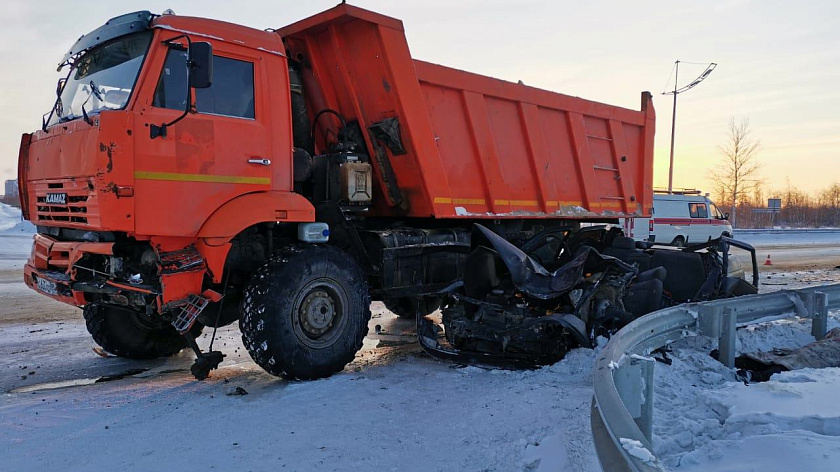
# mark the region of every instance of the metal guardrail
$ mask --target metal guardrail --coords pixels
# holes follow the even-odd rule
[[[650,352],[691,333],[717,338],[719,345],[719,360],[729,367],[734,367],[736,328],[739,324],[747,324],[770,318],[774,319],[797,316],[812,319],[812,333],[818,340],[825,336],[828,310],[840,309],[840,284],[799,289],[699,303],[687,304],[660,310],[637,319],[612,336],[596,361],[594,372],[594,392],[591,414],[591,426],[596,450],[601,467],[606,472],[642,472],[665,471],[664,466],[653,456],[652,439],[654,360],[648,356]]]
[[[733,229],[733,236],[741,236],[747,234],[778,234],[803,233],[807,234],[822,233],[832,234],[836,233],[840,233],[840,228],[760,228],[756,229]]]

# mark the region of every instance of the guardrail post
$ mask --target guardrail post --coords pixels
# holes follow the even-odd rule
[[[641,406],[641,414],[637,422],[642,432],[649,441],[652,441],[653,412],[654,374],[654,368],[655,362],[652,358],[635,360],[641,364],[641,372],[644,383],[643,390],[643,402]]]
[[[615,370],[614,375],[614,380],[617,392],[632,418],[639,418],[641,415],[641,369],[639,363],[633,359]]]
[[[718,360],[728,367],[733,369],[736,350],[736,333],[737,313],[735,309],[726,306],[723,311],[721,326],[721,332],[719,338],[719,351]]]
[[[614,372],[614,380],[617,391],[630,415],[648,440],[652,439],[653,409],[654,367],[654,360],[649,358],[634,357]]]
[[[710,337],[719,337],[721,330],[721,321],[723,308],[719,305],[706,305],[702,304],[697,307],[698,311],[698,320],[697,325],[700,334]]]
[[[816,340],[820,340],[824,339],[827,331],[828,305],[828,298],[825,292],[817,291],[813,293],[812,318],[812,334]]]

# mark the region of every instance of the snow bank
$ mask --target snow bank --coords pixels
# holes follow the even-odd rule
[[[709,404],[723,417],[722,436],[683,456],[678,470],[695,471],[719,470],[723,471],[746,470],[759,470],[763,472],[800,470],[805,471],[836,471],[840,448],[840,405],[836,400],[840,385],[840,369],[807,369],[777,374],[769,382],[747,385],[732,383],[708,398]]]
[[[32,243],[32,236],[36,230],[35,226],[31,222],[21,220],[21,209],[5,204],[0,203],[0,269],[19,268],[23,266],[31,251]]]
[[[0,233],[4,233],[8,234],[13,233],[31,234],[35,233],[35,226],[30,222],[22,220],[21,209],[8,205],[4,203],[0,203]]]
[[[671,367],[657,363],[655,373],[654,454],[670,469],[676,471],[759,471],[763,472],[801,470],[816,471],[837,470],[836,463],[840,456],[840,404],[836,400],[836,393],[840,388],[840,369],[803,370],[774,375],[770,382],[746,385],[737,380],[733,372],[708,355],[717,343],[705,337],[692,337],[674,343]],[[800,347],[812,341],[809,321],[795,319],[776,321],[739,329],[736,344],[738,352]],[[833,314],[829,320],[829,327],[840,326],[840,318]]]

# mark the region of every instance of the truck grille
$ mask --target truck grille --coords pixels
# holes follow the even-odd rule
[[[51,180],[32,182],[36,196],[34,222],[37,224],[58,225],[69,227],[95,227],[99,225],[100,218],[93,178],[76,178],[78,179]]]

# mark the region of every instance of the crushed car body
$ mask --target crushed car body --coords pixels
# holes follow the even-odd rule
[[[601,226],[538,235],[518,247],[484,226],[476,223],[463,279],[440,292],[445,300],[440,325],[418,312],[418,337],[425,350],[436,357],[463,363],[491,364],[506,367],[529,367],[552,364],[562,359],[571,348],[593,346],[599,336],[608,337],[636,318],[665,307],[692,301],[703,301],[757,293],[758,279],[755,251],[750,244],[724,237],[679,250],[638,243],[616,230]],[[732,263],[728,248],[733,246],[748,251],[752,258],[752,283],[743,279],[743,269]]]

